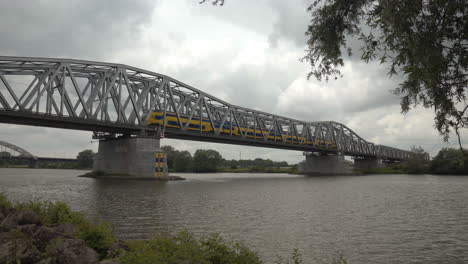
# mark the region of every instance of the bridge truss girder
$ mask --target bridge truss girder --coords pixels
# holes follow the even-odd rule
[[[125,65],[65,59],[14,57],[0,56],[0,116],[10,116],[9,122],[16,122],[10,117],[28,115],[36,119],[36,125],[42,125],[41,120],[51,119],[74,124],[70,128],[100,131],[129,131],[134,134],[143,131],[154,133],[177,134],[182,138],[191,139],[196,134],[202,134],[206,138],[229,141],[235,137],[239,143],[239,136],[234,136],[233,131],[237,129],[246,143],[254,141],[257,146],[280,145],[285,148],[314,152],[337,153],[354,156],[375,157],[386,159],[406,160],[411,156],[410,152],[368,142],[344,125],[336,122],[307,122],[233,105],[168,76]],[[179,128],[154,127],[146,125],[153,111],[176,113]],[[194,117],[201,117],[211,123],[214,131],[204,132],[201,125],[199,132],[189,131],[188,126]],[[247,134],[241,131],[241,126],[261,131],[262,138],[249,138]],[[221,129],[228,121],[230,125],[230,135],[221,134]],[[281,136],[273,142],[267,137],[275,134]],[[296,142],[287,142],[288,138],[298,139]],[[319,142],[336,142],[333,146]],[[219,129],[214,128],[216,121],[220,123]],[[183,114],[188,119],[185,123],[181,118]]]

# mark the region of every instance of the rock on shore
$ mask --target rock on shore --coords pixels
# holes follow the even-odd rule
[[[77,230],[75,226],[71,224],[62,224],[54,226],[47,226],[42,223],[39,216],[33,211],[29,209],[18,209],[9,208],[0,204],[0,263],[28,263],[51,264],[88,264],[103,263],[112,264],[121,263],[117,260],[104,260],[99,263],[99,256],[96,251],[86,245],[85,241],[73,237]]]

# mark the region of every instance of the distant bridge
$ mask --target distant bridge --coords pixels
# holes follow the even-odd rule
[[[168,76],[125,65],[80,60],[0,56],[0,122],[93,131],[97,136],[104,137],[114,134],[129,135],[153,135],[158,137],[162,134],[172,138],[276,148],[328,154],[339,154],[357,157],[397,160],[405,160],[411,156],[411,152],[368,142],[345,125],[332,121],[323,122],[303,121],[233,105],[172,78]],[[159,125],[150,122],[155,112],[161,113],[162,121]],[[172,115],[172,121],[167,117]]]
[[[0,156],[1,158],[10,157],[20,157],[30,159],[37,160],[38,158],[29,152],[22,148],[13,144],[4,141],[0,141]]]
[[[45,163],[75,163],[79,161],[77,159],[65,158],[42,157],[38,157],[32,154],[26,150],[16,145],[4,141],[0,141],[0,160],[5,160],[24,161],[28,163],[33,167],[35,167],[40,163],[38,162]]]

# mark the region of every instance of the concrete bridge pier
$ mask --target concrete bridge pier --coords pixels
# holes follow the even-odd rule
[[[98,153],[95,157],[94,164],[94,170],[103,172],[107,175],[117,177],[140,178],[168,178],[167,162],[165,153],[160,148],[160,140],[152,137],[124,137],[122,138],[103,139],[99,141]]]
[[[357,169],[370,169],[375,168],[382,167],[382,163],[379,162],[379,159],[375,158],[368,158],[370,157],[360,158],[356,157],[354,160],[354,168]]]
[[[317,154],[309,153],[305,153],[306,157],[304,164],[301,169],[301,172],[306,175],[316,176],[327,175],[348,175],[353,174],[353,169],[349,161],[344,160],[344,155]]]

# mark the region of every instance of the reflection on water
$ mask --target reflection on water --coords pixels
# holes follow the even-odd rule
[[[100,180],[75,177],[85,172],[68,170],[0,169],[0,190],[16,201],[36,199],[61,200],[68,203],[75,209],[111,222],[115,231],[121,238],[130,239],[147,238],[154,234],[177,231],[185,228],[197,234],[218,232],[229,238],[243,241],[256,250],[269,261],[274,260],[276,254],[287,255],[295,248],[299,248],[308,262],[329,263],[331,258],[341,253],[352,263],[468,263],[468,177],[458,176],[432,176],[388,175],[325,177],[312,178],[281,174],[184,174],[188,181],[172,182],[135,181],[129,180]]]

